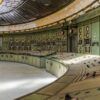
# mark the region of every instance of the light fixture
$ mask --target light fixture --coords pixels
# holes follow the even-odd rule
[[[2,4],[3,0],[0,0],[0,4]]]

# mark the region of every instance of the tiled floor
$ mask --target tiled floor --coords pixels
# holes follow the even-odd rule
[[[6,62],[0,62],[0,100],[14,100],[12,99],[17,98],[26,94],[34,91],[54,81],[55,79],[56,81],[56,77],[55,77],[52,75],[48,73],[43,69],[38,69],[34,67],[28,65],[16,63]]]

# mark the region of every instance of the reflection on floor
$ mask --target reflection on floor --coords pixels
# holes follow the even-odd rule
[[[55,77],[52,75],[48,73],[43,69],[38,69],[34,67],[28,65],[16,63],[4,62],[0,62],[0,100],[13,100],[13,99],[21,96],[34,91],[54,81],[55,79],[56,81],[56,77]]]

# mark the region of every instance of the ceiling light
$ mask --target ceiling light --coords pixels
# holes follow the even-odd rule
[[[0,0],[0,4],[2,4],[3,0]]]
[[[46,6],[49,6],[49,4],[47,3],[43,4]]]

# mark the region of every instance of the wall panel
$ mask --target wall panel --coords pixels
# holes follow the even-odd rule
[[[98,21],[93,23],[92,24],[92,54],[98,54],[99,56],[100,52],[100,39],[99,28],[100,28],[99,24],[100,22]]]

